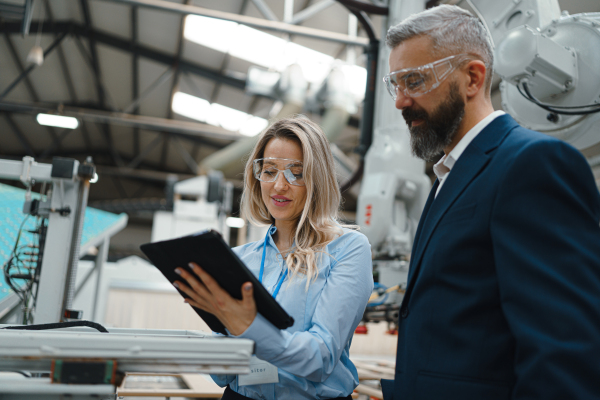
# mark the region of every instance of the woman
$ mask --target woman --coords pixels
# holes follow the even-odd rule
[[[353,333],[361,319],[373,286],[370,246],[365,236],[356,231],[344,228],[336,220],[341,195],[335,176],[334,163],[327,139],[319,127],[303,115],[276,121],[262,134],[246,165],[241,209],[243,215],[255,224],[271,224],[265,239],[235,248],[235,252],[295,321],[293,326],[283,331],[277,329],[256,311],[251,282],[242,285],[242,301],[232,298],[196,264],[190,264],[197,277],[180,268],[176,270],[188,284],[179,281],[175,284],[190,296],[187,303],[216,315],[232,336],[253,339],[256,344],[256,358],[252,361],[258,374],[244,375],[214,375],[213,379],[221,386],[227,386],[223,399],[348,399],[358,383],[357,371],[349,358],[349,348]]]

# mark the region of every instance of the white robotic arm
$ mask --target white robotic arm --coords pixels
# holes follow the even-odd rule
[[[467,6],[480,18],[491,34],[495,50],[495,70],[502,79],[500,86],[503,108],[523,126],[563,139],[582,151],[600,142],[600,13],[570,15],[561,11],[557,0],[466,0]],[[377,89],[375,122],[373,143],[366,156],[364,173],[357,211],[357,221],[373,247],[374,267],[379,270],[379,282],[388,287],[405,284],[408,271],[406,260],[409,256],[416,227],[430,187],[429,179],[424,173],[424,163],[411,156],[406,125],[385,92],[382,84]],[[386,26],[390,26],[423,9],[423,0],[407,1],[390,0],[389,17]],[[379,77],[387,73],[389,50],[382,44],[379,55]],[[385,304],[400,303],[402,296],[387,296]],[[386,312],[385,320],[394,321],[394,315]]]
[[[487,26],[495,43],[495,71],[502,79],[500,86],[503,108],[524,126],[564,140],[581,150],[588,148],[600,142],[600,28],[600,13],[569,15],[566,11],[561,14],[557,0],[516,0],[510,1],[484,0],[468,0],[469,4]]]

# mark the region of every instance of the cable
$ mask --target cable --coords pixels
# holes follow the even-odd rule
[[[95,329],[103,333],[108,333],[108,330],[103,326],[97,323],[90,321],[71,321],[67,322],[55,323],[32,325],[16,326],[11,326],[0,329],[19,330],[46,330],[66,328],[73,327],[77,327],[81,326],[88,327]]]
[[[525,98],[531,102],[546,110],[556,114],[571,115],[583,115],[596,113],[600,112],[600,104],[597,103],[588,105],[580,106],[555,106],[547,103],[543,103],[533,96],[530,91],[527,82],[523,81],[519,83],[523,86],[523,91],[517,83],[517,88],[520,94]],[[569,110],[579,110],[577,111],[567,111]]]

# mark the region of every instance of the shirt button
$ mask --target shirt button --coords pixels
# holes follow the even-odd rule
[[[401,311],[401,318],[405,319],[405,317],[406,319],[409,313],[408,308],[403,308]]]

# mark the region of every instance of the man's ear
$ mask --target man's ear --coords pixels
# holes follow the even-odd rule
[[[484,63],[480,60],[472,60],[464,67],[467,73],[467,83],[466,94],[468,98],[474,97],[480,92],[485,90],[485,80],[487,69]]]

